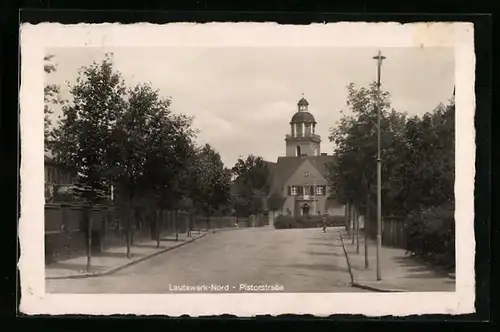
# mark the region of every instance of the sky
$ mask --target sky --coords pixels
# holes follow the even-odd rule
[[[376,79],[377,72],[376,61],[371,58],[379,51],[373,48],[307,47],[184,47],[131,48],[54,48],[46,50],[46,54],[51,54],[58,70],[46,76],[46,84],[61,84],[61,98],[69,98],[67,83],[76,81],[79,68],[102,60],[106,52],[112,52],[115,68],[121,72],[127,85],[131,87],[139,83],[148,82],[164,96],[172,98],[172,112],[194,116],[194,127],[200,130],[197,140],[200,144],[209,143],[220,153],[223,161],[227,167],[233,167],[239,156],[258,155],[271,162],[285,154],[285,136],[290,130],[289,120],[297,110],[297,103],[303,94],[309,103],[309,110],[317,120],[316,131],[322,138],[321,152],[331,154],[334,146],[328,141],[328,133],[340,118],[340,111],[349,112],[346,105],[347,85],[352,82],[358,86],[366,86]],[[381,48],[385,58],[381,73],[382,88],[390,92],[393,108],[411,115],[421,115],[432,110],[441,103],[446,103],[452,96],[454,85],[454,52],[452,48]],[[55,109],[54,118],[60,115],[60,110]]]

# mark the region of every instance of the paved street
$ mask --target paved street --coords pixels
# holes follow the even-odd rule
[[[223,291],[229,292],[250,291],[240,285],[269,285],[278,286],[275,290],[285,292],[364,292],[349,286],[350,278],[338,231],[330,228],[325,234],[319,229],[304,229],[276,230],[271,227],[263,227],[226,231],[208,235],[204,238],[178,249],[168,252],[135,265],[108,276],[79,279],[47,280],[46,292],[71,293],[167,293],[184,285],[206,287],[203,292],[213,291],[212,285],[220,285]],[[183,292],[195,292],[178,289]]]

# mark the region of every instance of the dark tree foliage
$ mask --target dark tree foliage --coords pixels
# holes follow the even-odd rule
[[[231,170],[235,179],[233,183],[234,188],[233,193],[233,207],[238,216],[245,216],[262,213],[265,207],[264,202],[269,192],[271,176],[268,166],[262,157],[250,155],[245,159],[239,158]]]
[[[351,83],[347,88],[347,104],[350,114],[343,114],[337,126],[331,129],[330,140],[335,146],[334,150],[335,162],[330,166],[329,183],[335,196],[342,202],[353,204],[357,207],[367,208],[366,198],[370,197],[370,209],[375,212],[376,188],[377,121],[377,105],[380,105],[381,158],[382,162],[382,216],[396,215],[419,220],[416,216],[430,209],[443,212],[442,206],[454,205],[454,126],[455,108],[453,99],[446,105],[441,105],[422,116],[409,117],[405,114],[391,108],[390,94],[386,91],[378,92],[377,85],[373,82],[368,88],[355,86]],[[414,249],[415,241],[410,238],[416,234],[430,234],[432,231],[416,231],[414,222],[409,241]],[[450,234],[450,222],[440,224],[444,233]],[[431,222],[417,224],[424,228],[436,226]],[[425,239],[426,243],[435,240]]]

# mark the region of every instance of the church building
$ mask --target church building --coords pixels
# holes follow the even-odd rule
[[[330,197],[331,193],[328,184],[328,164],[333,161],[333,156],[321,152],[321,136],[315,133],[317,123],[314,117],[309,111],[309,103],[304,97],[299,100],[296,111],[293,115],[290,122],[290,132],[285,136],[286,150],[285,156],[278,157],[277,161],[274,165],[273,174],[269,196],[281,196],[282,205],[280,210],[270,212],[270,220],[279,214],[295,216],[320,215],[326,214],[335,215],[344,215],[344,206],[340,204],[334,199]]]

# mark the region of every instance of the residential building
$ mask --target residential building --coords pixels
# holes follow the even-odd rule
[[[57,198],[62,198],[68,195],[74,183],[75,176],[71,172],[56,164],[50,154],[46,152],[44,158],[45,186],[45,200],[47,203],[56,201],[60,200]]]

